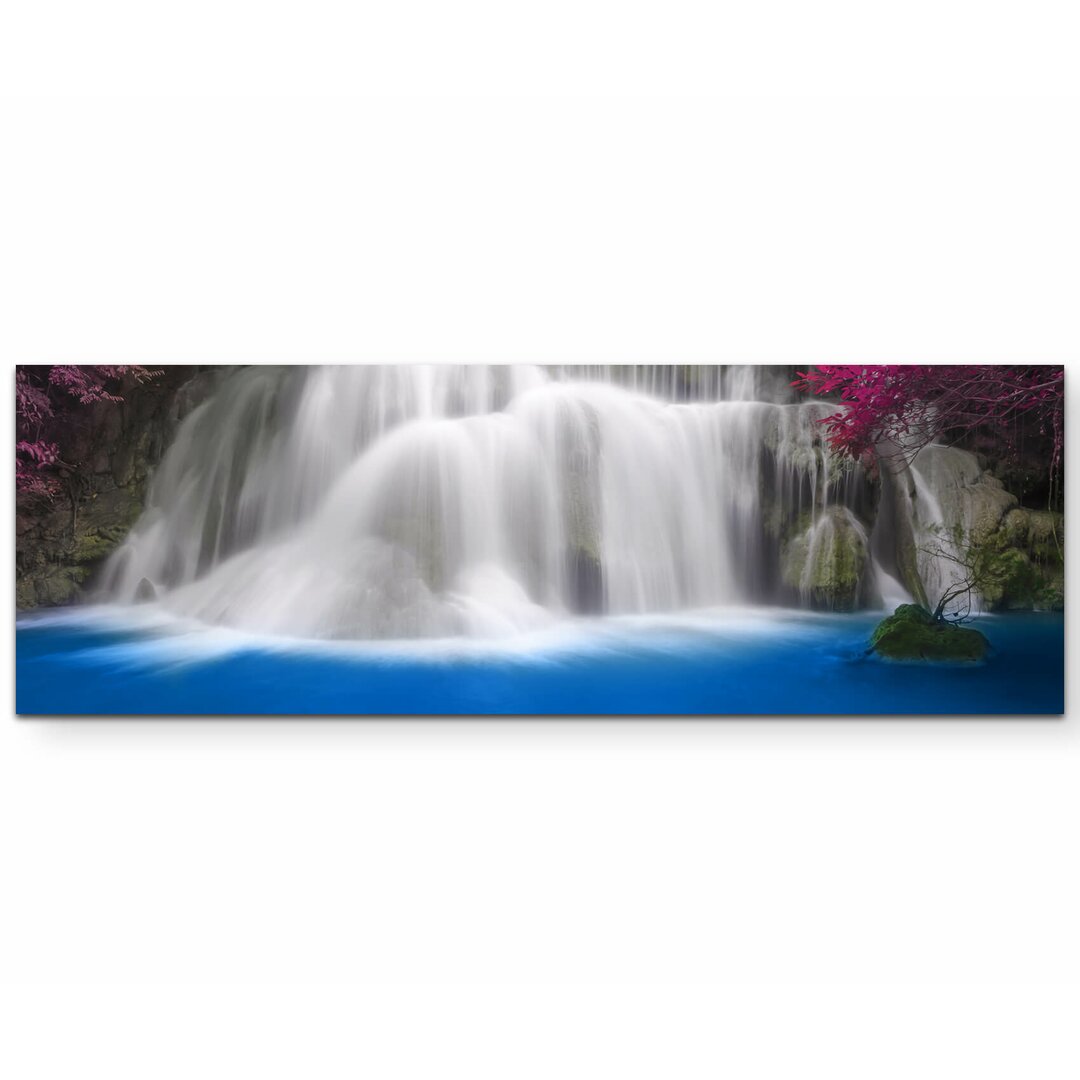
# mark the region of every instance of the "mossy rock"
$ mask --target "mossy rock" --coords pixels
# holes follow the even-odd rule
[[[1061,563],[1064,543],[1064,528],[1063,515],[1057,512],[1031,509],[1020,507],[1009,512],[1004,518],[1002,526],[1009,543],[1024,550],[1036,561],[1042,563]]]
[[[1009,512],[1001,528],[973,547],[981,598],[993,610],[1060,610],[1063,605],[1064,566],[1056,544],[1063,535],[1060,522],[1050,512],[1020,509]]]
[[[1005,490],[1000,480],[987,473],[983,473],[978,482],[965,490],[970,502],[970,532],[976,540],[993,532],[999,525],[1008,512],[1017,505],[1017,497]]]
[[[919,660],[965,662],[975,662],[984,658],[989,647],[988,639],[980,632],[974,629],[936,620],[926,609],[914,604],[903,604],[879,624],[871,638],[871,649],[883,657],[898,660]]]
[[[924,484],[932,490],[939,504],[942,524],[949,532],[961,527],[973,542],[980,542],[996,530],[1006,514],[1019,504],[1016,496],[1005,490],[999,479],[983,469],[976,455],[956,447],[932,445],[923,448],[913,463]]]
[[[71,559],[75,564],[94,563],[110,554],[119,544],[124,535],[111,535],[107,532],[100,532],[95,530],[86,532],[78,536],[71,549]]]
[[[36,600],[38,605],[57,606],[74,602],[78,597],[89,572],[81,567],[64,566],[56,568],[46,576],[36,581]]]
[[[839,611],[853,611],[860,605],[862,579],[870,561],[866,537],[851,513],[842,507],[828,507],[815,521],[786,544],[783,552],[781,569],[784,582],[798,591],[814,608]]]
[[[24,577],[16,579],[16,611],[30,610],[37,606],[36,582],[32,579]]]

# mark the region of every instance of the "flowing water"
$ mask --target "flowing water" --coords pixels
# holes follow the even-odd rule
[[[822,447],[819,421],[836,407],[815,401],[794,402],[773,369],[416,367],[251,368],[229,373],[212,397],[185,420],[154,481],[148,510],[107,568],[101,595],[126,603],[152,595],[170,610],[206,623],[302,637],[358,639],[497,635],[536,629],[576,614],[644,614],[735,604],[809,601],[813,583],[805,579],[822,545],[835,544],[838,519],[868,548],[870,534],[851,509],[869,496],[862,470],[837,463]],[[781,548],[787,534],[802,529],[810,551],[802,574],[782,574]],[[868,570],[865,593],[874,594],[877,580]]]
[[[866,641],[881,613],[833,614],[765,608],[725,609],[679,616],[604,617],[492,641],[462,638],[433,642],[306,642],[205,627],[169,618],[147,606],[53,613],[24,620],[17,633],[17,712],[33,714],[297,715],[528,714],[561,715],[844,714],[1057,714],[1064,708],[1064,640],[1061,614],[1039,613],[984,617],[975,621],[994,644],[988,659],[976,665],[894,663],[867,655]]]

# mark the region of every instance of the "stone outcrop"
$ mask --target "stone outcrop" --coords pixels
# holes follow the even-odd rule
[[[989,648],[989,643],[985,636],[975,629],[937,620],[921,606],[913,604],[903,604],[877,626],[871,638],[871,650],[886,659],[957,662],[975,662],[984,658]]]
[[[958,562],[950,571],[948,552],[978,566],[978,595],[985,610],[1028,610],[1063,606],[1063,515],[1019,506],[1017,496],[1005,488],[1000,478],[973,454],[953,447],[929,446],[920,451],[913,465],[883,469],[889,506],[893,552],[899,577],[918,604],[930,609],[947,587],[951,574],[963,574]]]
[[[785,545],[782,556],[782,575],[785,583],[799,591],[801,598],[815,608],[838,611],[851,611],[860,606],[863,599],[862,592],[868,580],[869,549],[867,533],[852,513],[843,506],[830,506]]]
[[[18,610],[71,603],[85,595],[104,559],[119,545],[141,513],[151,472],[169,445],[178,422],[208,394],[214,375],[188,366],[172,366],[150,382],[124,390],[124,402],[88,405],[71,431],[65,457],[74,467],[60,473],[61,493],[50,501],[37,496],[20,496],[16,508],[16,606]]]
[[[1028,610],[1035,609],[1064,610],[1064,522],[1062,513],[1018,507],[1008,512],[987,545],[997,563],[995,579],[992,588],[984,590],[984,598],[994,610]]]

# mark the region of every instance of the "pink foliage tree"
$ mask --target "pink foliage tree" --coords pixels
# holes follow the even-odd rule
[[[1047,442],[1051,498],[1059,486],[1063,451],[1064,371],[1063,366],[941,365],[824,365],[799,372],[795,388],[818,395],[838,396],[843,408],[823,419],[830,445],[838,453],[862,460],[872,453],[911,460],[923,446],[940,439],[953,443],[978,436],[992,440],[1006,456],[1018,454],[1023,439],[1040,438]]]
[[[142,383],[160,374],[145,367],[133,365],[55,365],[39,367],[19,367],[16,372],[16,490],[18,495],[35,495],[50,499],[59,491],[58,468],[75,470],[78,466],[63,459],[63,444],[72,424],[71,409],[102,403],[116,404],[124,400],[118,392],[123,382]]]

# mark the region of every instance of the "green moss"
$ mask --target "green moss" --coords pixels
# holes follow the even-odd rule
[[[1043,605],[1046,609],[1054,611],[1064,611],[1064,574],[1063,569],[1055,572],[1047,573],[1044,577],[1042,600]]]
[[[1063,565],[1064,537],[1064,519],[1061,513],[1052,511],[1018,508],[1007,514],[1002,524],[1002,531],[1008,544],[1020,549],[1038,566],[1047,568],[1051,573]]]
[[[33,609],[38,604],[34,580],[24,577],[19,577],[16,583],[16,609],[21,611]]]
[[[1022,510],[1011,511],[1000,529],[973,545],[971,550],[976,570],[979,592],[985,602],[994,610],[1022,610],[1060,608],[1063,603],[1063,562],[1057,548],[1056,534],[1061,537],[1061,526],[1049,512]]]
[[[36,600],[38,604],[53,605],[62,605],[72,602],[78,597],[83,583],[89,575],[89,571],[84,568],[63,566],[56,569],[36,582]]]
[[[113,537],[95,530],[78,536],[72,548],[71,557],[75,563],[85,563],[94,562],[106,556],[113,551],[118,544],[123,534],[118,537]]]
[[[875,629],[870,642],[872,650],[889,659],[975,662],[983,658],[990,644],[981,632],[967,627],[936,621],[927,610],[918,605],[906,604],[900,606]]]
[[[80,507],[77,530],[69,554],[72,562],[82,565],[95,563],[110,554],[120,545],[138,519],[142,509],[142,501],[126,489],[116,489],[101,494],[93,493]]]
[[[832,507],[825,511],[816,523],[798,534],[785,545],[782,564],[783,581],[796,589],[817,608],[841,611],[853,611],[858,605],[861,581],[868,559],[865,539],[843,508]]]
[[[1026,528],[1021,545],[1026,551],[1034,571],[1034,585],[1031,591],[1032,606],[1042,609],[1064,610],[1064,552],[1065,536],[1063,515],[1057,511],[1035,510],[1024,510]],[[1009,527],[1008,517],[1005,528]]]

